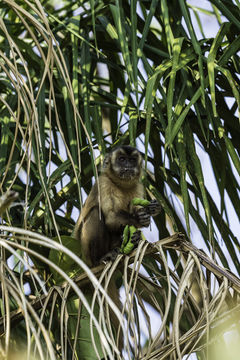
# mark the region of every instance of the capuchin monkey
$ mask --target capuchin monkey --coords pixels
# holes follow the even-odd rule
[[[142,207],[133,206],[131,201],[135,198],[144,198],[144,188],[140,181],[142,170],[142,158],[140,153],[137,149],[130,146],[121,146],[111,152],[105,156],[101,173],[99,177],[99,184],[95,183],[84,205],[74,230],[74,237],[80,241],[83,259],[90,267],[95,266],[103,261],[114,260],[118,253],[117,249],[121,246],[123,230],[126,225],[133,225],[137,228],[148,227],[150,223],[150,216],[154,216],[158,214],[160,210],[160,206],[156,201],[152,201],[149,205]],[[118,290],[113,279],[109,282],[108,293],[121,312],[121,304]],[[111,321],[116,332],[119,327],[119,322],[114,312],[110,310]],[[122,350],[124,341],[123,332],[119,328],[118,344],[120,352]],[[141,237],[139,230],[133,235],[138,234],[137,242]]]
[[[117,253],[116,249],[121,246],[123,230],[126,225],[132,225],[137,228],[148,227],[150,223],[150,216],[156,216],[160,211],[160,205],[154,200],[147,206],[140,208],[131,204],[134,198],[144,198],[144,188],[140,180],[142,169],[142,157],[140,153],[136,148],[129,146],[120,146],[105,156],[102,171],[99,177],[99,182],[100,198],[99,195],[97,182],[93,187],[84,205],[74,230],[74,237],[80,240],[83,257],[83,259],[90,267],[98,265],[101,261],[108,260],[113,260]]]

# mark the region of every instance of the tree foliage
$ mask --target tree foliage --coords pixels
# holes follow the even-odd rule
[[[200,254],[193,249],[179,246],[174,242],[158,243],[153,251],[150,244],[140,244],[132,267],[130,258],[120,259],[112,266],[101,267],[100,284],[106,287],[115,269],[119,266],[123,272],[123,286],[125,290],[126,334],[126,356],[141,359],[168,358],[179,359],[185,354],[195,353],[203,360],[214,350],[204,345],[217,343],[216,336],[210,341],[210,327],[222,313],[227,312],[225,319],[233,318],[237,308],[238,278],[232,278],[227,271],[220,276],[212,264],[231,270],[239,277],[239,259],[240,177],[239,79],[240,7],[238,0],[207,1],[207,9],[197,7],[190,1],[181,0],[121,1],[95,1],[3,0],[0,7],[0,191],[13,190],[19,192],[19,201],[2,216],[1,239],[1,317],[2,337],[1,352],[4,359],[23,342],[27,343],[27,356],[58,358],[94,359],[117,354],[116,334],[112,331],[107,310],[101,311],[110,302],[97,279],[81,261],[79,245],[70,236],[84,198],[91,188],[93,177],[97,178],[98,167],[106,151],[120,144],[137,145],[145,160],[144,182],[148,198],[155,197],[164,209],[155,221],[154,241],[165,238],[179,232],[184,233],[184,244],[188,241],[204,249],[209,256],[209,266],[201,263]],[[216,35],[213,39],[206,36],[201,14],[216,23]],[[151,314],[157,311],[160,324],[155,333]],[[98,291],[87,294],[86,281],[92,282]],[[72,279],[77,276],[83,281],[82,291]],[[99,309],[93,316],[91,301],[98,303]],[[91,332],[86,335],[85,329],[90,324]],[[68,286],[61,284],[65,279],[69,282]],[[88,281],[84,277],[83,270],[87,272]],[[194,286],[198,285],[194,300]],[[236,281],[233,291],[228,289]],[[82,323],[89,316],[86,327]],[[234,321],[230,328],[235,329]]]

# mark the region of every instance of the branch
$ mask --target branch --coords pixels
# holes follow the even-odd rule
[[[196,255],[203,266],[211,272],[219,279],[221,280],[223,277],[227,278],[229,282],[231,287],[235,290],[240,293],[240,279],[229,270],[225,269],[218,265],[201,250],[195,247],[192,243],[188,242],[182,234],[178,234],[178,240],[175,244],[169,243],[167,243],[163,246],[167,248],[172,248],[181,252],[185,252],[187,253],[192,252]],[[155,244],[157,244],[161,245],[161,239],[160,241]]]
[[[151,254],[158,253],[158,245],[162,246],[167,249],[171,248],[178,251],[187,253],[192,252],[198,257],[202,265],[207,269],[212,272],[215,276],[221,280],[223,277],[227,278],[231,285],[233,289],[240,293],[240,280],[233,274],[229,271],[219,266],[212,260],[200,250],[186,240],[184,235],[180,233],[177,233],[172,236],[162,239],[155,243],[149,243],[145,254]],[[34,300],[30,302],[32,308],[37,311],[43,307],[43,303],[48,300],[49,306],[53,300],[53,296],[49,297],[49,293],[48,295],[43,295]],[[11,326],[14,326],[22,320],[24,319],[24,313],[22,309],[18,309],[10,312],[10,318]],[[74,281],[78,286],[79,288],[83,288],[88,285],[91,285],[91,282],[85,272],[74,279]],[[102,264],[93,268],[92,271],[97,278],[99,278],[105,266]],[[0,335],[4,334],[4,325],[6,318],[1,316],[0,321]],[[137,250],[135,250],[129,255],[130,259],[129,263],[133,262]],[[62,292],[68,286],[68,282],[64,282],[60,289]],[[117,268],[120,269],[123,267],[123,261],[121,261]],[[72,288],[71,290],[70,288],[69,295],[74,292]]]

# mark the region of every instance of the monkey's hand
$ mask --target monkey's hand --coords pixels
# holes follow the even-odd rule
[[[143,227],[148,227],[150,224],[150,215],[148,211],[147,212],[147,208],[143,207],[141,208],[140,208],[136,210],[136,214],[137,220],[140,226]]]
[[[138,198],[134,198],[132,202],[134,206],[142,206],[141,210],[142,209],[144,209],[145,213],[149,214],[150,216],[154,216],[158,215],[161,210],[161,205],[156,201],[158,200],[153,200],[149,201],[144,199]]]
[[[146,209],[150,215],[150,216],[154,216],[153,217],[159,214],[161,210],[161,205],[156,201],[158,200],[151,200],[147,206],[146,205]]]

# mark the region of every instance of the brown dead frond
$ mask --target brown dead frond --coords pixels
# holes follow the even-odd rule
[[[79,354],[79,348],[87,342],[99,356],[116,356],[121,359],[118,349],[118,340],[119,330],[122,329],[124,336],[124,350],[136,359],[181,359],[184,355],[194,353],[200,350],[207,352],[209,347],[214,341],[213,331],[219,322],[229,322],[230,314],[239,308],[236,295],[240,292],[239,280],[228,271],[220,267],[207,256],[186,241],[180,233],[152,244],[142,241],[132,255],[118,257],[114,264],[101,265],[91,270],[74,254],[62,245],[39,234],[20,229],[1,226],[0,245],[18,258],[18,266],[26,270],[21,272],[11,269],[7,263],[2,263],[1,272],[3,315],[0,320],[0,325],[2,340],[2,352],[8,353],[13,348],[12,335],[21,324],[22,330],[26,335],[28,351],[42,358],[48,354],[52,359],[57,358],[58,352],[67,356],[68,348]],[[63,270],[53,263],[28,247],[29,242],[59,251],[63,251],[71,257],[82,270],[82,274],[74,278],[69,277]],[[48,287],[43,280],[29,262],[30,258],[38,258],[61,274],[63,280],[62,285]],[[113,278],[120,288],[122,307],[118,310],[108,295],[108,287]],[[168,264],[166,250],[170,248],[177,252],[183,269],[181,277]],[[119,329],[113,329],[111,316],[114,312],[119,320]],[[56,325],[60,334],[59,343],[52,343],[52,336],[56,335]],[[83,334],[80,329],[86,329],[86,323],[89,328],[88,334]],[[231,317],[231,326],[234,326],[235,319]],[[32,290],[25,291],[27,284]]]

